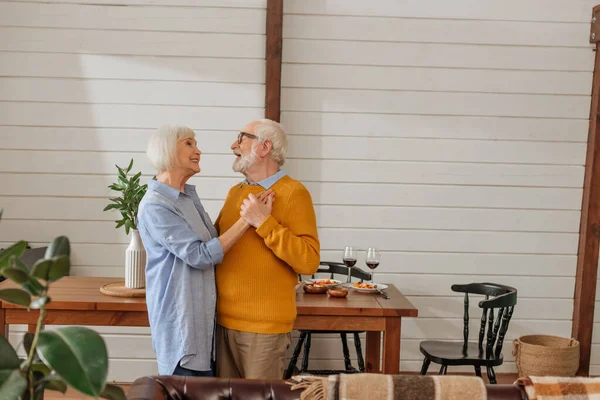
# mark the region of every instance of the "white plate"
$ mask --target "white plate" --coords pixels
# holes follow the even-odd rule
[[[351,283],[353,284],[349,284],[343,285],[348,288],[364,293],[376,293],[377,289],[382,290],[384,290],[388,288],[388,286],[384,284],[377,283],[373,284],[377,287],[372,289],[368,288],[360,288],[352,286],[355,284]],[[370,282],[366,282],[369,283],[370,285]]]
[[[317,284],[326,286],[329,288],[337,286],[339,286],[342,282],[338,280],[332,279],[309,279],[311,280],[307,280],[306,283],[313,284]],[[329,284],[318,283],[322,281],[329,281],[333,283]]]

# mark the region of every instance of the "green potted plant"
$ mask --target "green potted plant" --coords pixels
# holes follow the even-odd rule
[[[60,328],[55,331],[44,331],[43,326],[47,306],[51,301],[48,292],[50,285],[70,272],[70,246],[68,238],[61,236],[56,238],[48,248],[44,258],[36,262],[31,270],[19,260],[27,245],[25,241],[20,241],[0,252],[0,274],[22,288],[11,287],[0,290],[0,300],[32,309],[40,309],[35,333],[25,333],[22,343],[26,352],[26,359],[21,359],[6,338],[0,334],[0,399],[43,400],[45,390],[55,390],[64,393],[69,386],[86,395],[96,398],[101,397],[112,400],[126,400],[125,394],[119,386],[106,383],[108,368],[108,357],[105,343],[101,336],[91,329],[75,326]]]
[[[115,210],[119,211],[122,218],[116,221],[116,229],[124,227],[127,235],[130,235],[130,243],[126,250],[125,277],[125,286],[128,288],[141,288],[145,287],[145,275],[146,253],[139,233],[137,229],[136,219],[140,202],[147,190],[147,184],[140,184],[141,172],[139,172],[130,177],[129,174],[133,166],[133,158],[127,168],[122,168],[116,165],[118,172],[118,178],[117,182],[107,186],[112,190],[121,194],[117,197],[110,198],[111,203],[104,208],[104,211]]]

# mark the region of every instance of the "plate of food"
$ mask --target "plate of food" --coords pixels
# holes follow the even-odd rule
[[[307,281],[306,282],[306,283],[314,285],[323,286],[325,286],[329,288],[332,287],[339,286],[342,282],[338,280],[332,279],[311,279]]]
[[[347,287],[355,290],[359,292],[368,293],[374,293],[378,291],[379,290],[384,290],[388,288],[388,286],[384,284],[365,282],[354,282],[356,283],[348,284]]]

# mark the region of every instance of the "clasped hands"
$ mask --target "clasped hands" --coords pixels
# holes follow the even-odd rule
[[[271,213],[275,194],[273,190],[269,189],[257,196],[251,193],[249,195],[242,203],[240,211],[240,216],[250,225],[256,228],[258,228]]]

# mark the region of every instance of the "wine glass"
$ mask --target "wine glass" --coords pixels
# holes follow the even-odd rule
[[[348,272],[347,283],[351,283],[351,268],[356,264],[357,260],[357,253],[354,247],[350,246],[346,246],[344,250],[343,261],[343,262],[348,268]]]
[[[371,273],[372,277],[371,282],[373,285],[374,281],[374,271],[380,263],[380,253],[378,249],[376,248],[370,247],[367,251],[365,261],[368,268],[372,271]]]

